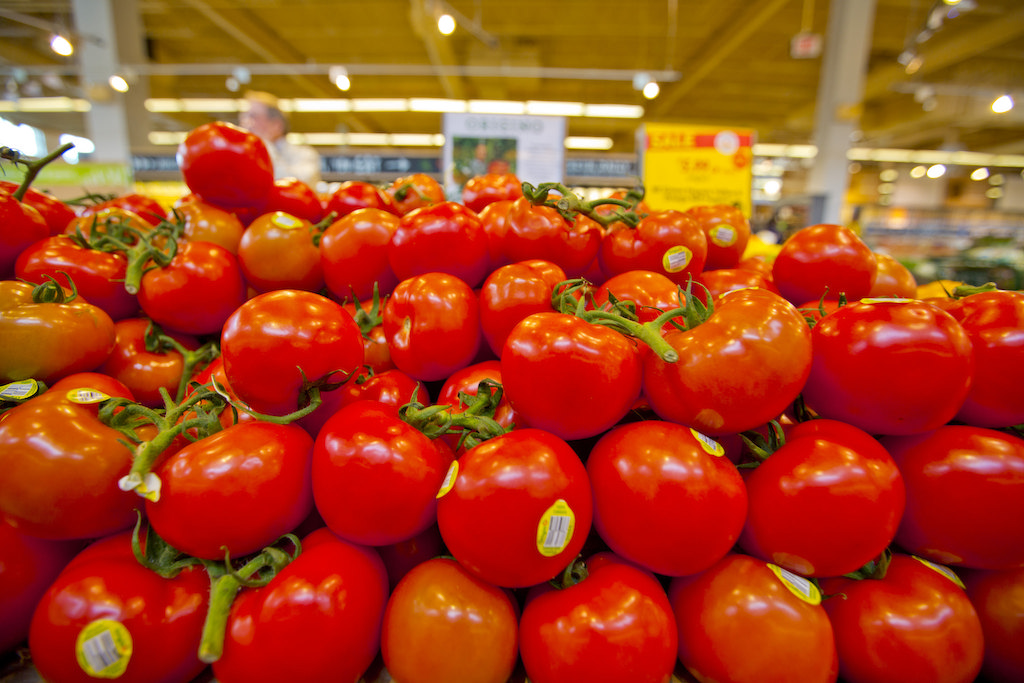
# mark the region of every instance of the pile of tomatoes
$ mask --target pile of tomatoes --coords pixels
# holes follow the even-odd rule
[[[146,196],[124,195],[75,209],[37,190],[0,187],[0,614],[0,645],[6,667],[25,659],[48,681],[323,681],[480,682],[850,681],[1020,681],[1024,667],[1024,293],[986,287],[920,299],[912,274],[841,225],[811,225],[792,234],[774,258],[746,258],[750,224],[733,206],[652,211],[636,191],[587,202],[556,182],[534,187],[506,174],[473,177],[455,202],[426,174],[403,177],[384,187],[351,180],[324,197],[296,180],[276,180],[260,139],[230,124],[210,123],[193,130],[179,149],[178,165],[191,192],[168,211]]]

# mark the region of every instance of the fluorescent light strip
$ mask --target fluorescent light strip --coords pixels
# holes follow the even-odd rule
[[[64,96],[51,97],[20,98],[14,101],[3,101],[1,110],[11,112],[30,112],[39,113],[50,112],[54,113],[69,112],[88,112],[91,108],[91,104],[86,100],[79,98],[72,98]]]
[[[241,105],[239,100],[230,98],[185,98],[181,100],[182,104],[182,111],[189,112],[208,112],[212,113],[229,112],[237,112],[241,110]]]
[[[347,112],[352,111],[352,103],[349,99],[331,98],[296,98],[291,101],[293,112]]]
[[[398,112],[407,111],[409,106],[408,100],[400,98],[363,98],[351,100],[352,104],[352,111],[357,112]]]
[[[578,117],[583,115],[584,108],[584,104],[580,102],[535,101],[526,101],[526,113],[533,115],[542,115],[563,116]]]
[[[565,139],[565,147],[568,149],[591,150],[606,150],[611,149],[614,143],[613,138],[607,137],[567,136]]]
[[[437,98],[409,98],[409,110],[416,112],[438,112],[461,113],[466,112],[468,108],[468,103],[464,100]]]
[[[468,105],[468,109],[469,113],[480,114],[496,114],[517,115],[525,113],[527,103],[518,101],[488,100],[469,100]]]
[[[601,118],[642,118],[644,114],[644,107],[637,105],[597,104],[588,104],[584,106],[583,116]]]

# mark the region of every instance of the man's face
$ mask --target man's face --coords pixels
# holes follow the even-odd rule
[[[273,141],[282,136],[282,126],[280,121],[270,114],[267,105],[261,102],[252,101],[247,111],[241,113],[239,120],[240,125],[265,140]]]

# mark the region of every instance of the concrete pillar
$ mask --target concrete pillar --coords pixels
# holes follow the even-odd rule
[[[858,128],[862,105],[861,100],[873,29],[875,0],[831,0],[823,61],[820,77],[815,120],[814,142],[818,151],[808,175],[807,189],[812,198],[810,219],[812,223],[840,223],[844,197],[849,184],[847,152],[851,145],[853,134]]]

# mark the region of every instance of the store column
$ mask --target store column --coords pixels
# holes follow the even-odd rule
[[[130,74],[126,74],[121,64],[127,60],[142,61],[142,38],[137,0],[71,0],[76,30],[79,34],[93,36],[99,40],[85,40],[78,46],[83,88],[92,108],[85,114],[87,134],[97,146],[92,161],[110,163],[122,163],[131,166],[131,129],[139,129],[144,136],[144,87],[140,89]],[[119,74],[128,79],[133,88],[127,93],[115,92],[107,81],[114,74]]]
[[[847,153],[851,145],[852,137],[858,128],[862,105],[861,101],[873,29],[875,0],[831,0],[823,62],[820,75],[815,121],[814,141],[817,148],[817,154],[808,175],[808,191],[814,201],[809,219],[816,223],[840,223],[843,201],[849,185]]]

